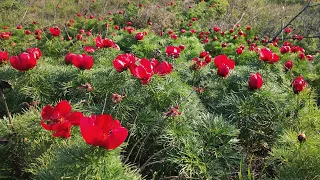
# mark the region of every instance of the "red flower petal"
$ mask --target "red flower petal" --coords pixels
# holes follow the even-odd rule
[[[95,125],[99,127],[103,132],[109,134],[109,133],[112,128],[113,123],[113,119],[111,115],[107,114],[103,114],[105,115],[100,115],[96,116]]]
[[[52,130],[52,126],[48,125],[45,123],[44,124],[44,120],[41,120],[40,123],[43,128],[47,130]]]
[[[100,36],[99,35],[96,39],[96,45],[98,48],[102,48],[103,46],[103,44]]]
[[[67,118],[67,119],[71,124],[75,126],[79,126],[80,124],[81,117],[82,119],[84,115],[80,112],[74,112],[70,114]]]
[[[53,111],[52,116],[54,119],[58,119],[62,117],[67,117],[67,115],[69,115],[72,109],[72,108],[68,101],[64,100],[60,101],[54,108]]]
[[[54,131],[56,132],[52,135],[55,137],[59,137],[68,138],[70,137],[71,123],[67,121],[66,121],[62,123],[59,123],[55,124],[52,128],[53,132]]]
[[[47,120],[49,120],[51,117],[53,113],[53,109],[51,105],[49,105],[45,106],[42,110],[42,119]]]
[[[217,73],[218,75],[223,77],[227,77],[227,76],[229,73],[230,68],[226,65],[224,64],[222,64],[218,69]]]
[[[221,67],[222,64],[226,64],[225,63],[228,59],[227,55],[223,54],[224,55],[219,55],[214,58],[214,63],[218,68]]]
[[[83,117],[80,121],[80,131],[82,135],[82,136],[86,142],[87,143],[91,145],[98,146],[102,146],[103,142],[103,131],[99,127],[94,125],[95,117],[93,114],[91,117]]]
[[[267,61],[272,59],[272,51],[271,50],[267,48],[262,48],[264,49],[261,49],[259,53],[260,55],[260,59],[264,61]]]
[[[122,127],[115,129],[112,130],[112,133],[111,133],[103,146],[106,149],[111,150],[116,148],[122,144],[126,139],[128,135],[128,132],[126,128]]]

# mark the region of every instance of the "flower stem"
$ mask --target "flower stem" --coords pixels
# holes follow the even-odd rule
[[[108,93],[107,95],[107,92],[104,100],[103,108],[101,114],[103,115],[105,110],[107,98]]]
[[[9,121],[10,126],[11,124],[12,129],[14,129],[14,128],[11,115],[9,111],[8,106],[6,102],[6,98],[5,97],[2,89],[0,87],[0,94],[5,106],[5,108]]]

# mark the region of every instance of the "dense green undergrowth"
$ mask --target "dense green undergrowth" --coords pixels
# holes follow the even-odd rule
[[[303,41],[289,40],[293,45],[299,45],[305,49],[306,54],[313,53],[314,61],[301,60],[295,52],[281,54],[279,48],[271,44],[263,43],[259,40],[255,41],[259,48],[267,47],[280,56],[279,62],[270,64],[260,60],[258,52],[249,50],[248,39],[253,39],[257,33],[254,29],[248,30],[244,27],[238,27],[233,34],[226,29],[224,36],[206,28],[202,22],[207,17],[223,15],[226,11],[227,1],[208,1],[195,4],[179,16],[184,22],[172,28],[179,38],[174,40],[167,33],[169,29],[165,29],[162,37],[146,23],[139,27],[136,15],[143,12],[134,1],[126,7],[125,16],[117,14],[110,15],[102,20],[74,17],[75,22],[71,27],[61,28],[62,32],[60,37],[53,37],[45,27],[42,39],[36,40],[34,36],[26,36],[23,32],[12,27],[0,31],[12,31],[13,35],[8,40],[0,39],[0,45],[8,51],[10,55],[17,55],[30,47],[39,47],[44,55],[39,59],[35,68],[24,72],[17,71],[7,62],[0,64],[0,80],[10,81],[14,89],[3,90],[10,111],[13,116],[13,130],[9,124],[5,108],[1,101],[0,108],[0,139],[9,141],[0,145],[0,178],[5,179],[173,179],[315,179],[320,177],[319,130],[320,56],[316,53],[317,41],[308,45]],[[73,109],[82,112],[86,115],[109,113],[130,131],[127,140],[118,148],[111,151],[89,145],[83,140],[78,127],[72,127],[70,139],[55,138],[40,125],[42,107],[48,104],[54,105],[62,99],[69,101]],[[154,75],[148,84],[144,85],[128,71],[118,73],[111,62],[119,55],[124,53],[132,53],[139,58],[156,58],[161,61],[167,61],[173,65],[173,71],[165,76]],[[112,39],[121,49],[107,48],[96,49],[92,55],[94,64],[91,70],[80,70],[71,64],[67,65],[64,61],[67,52],[84,53],[83,46],[95,46],[95,39],[98,35]],[[236,62],[235,68],[224,78],[217,75],[217,69],[213,63],[194,71],[192,60],[204,51],[208,51],[213,58],[224,53]],[[251,73],[260,72],[264,82],[260,90],[248,90],[248,83]],[[309,84],[302,92],[295,94],[292,89],[292,81],[301,74]],[[178,59],[166,56],[166,47],[170,45],[185,45]],[[113,25],[125,26],[126,21],[132,21],[136,30],[131,34],[124,30],[114,30]],[[86,41],[77,40],[75,37],[80,29],[91,30],[93,36],[84,37]],[[174,14],[186,4],[177,1],[175,6],[168,5],[166,10]],[[124,96],[121,102],[115,103],[110,99],[114,92]],[[198,37],[201,31],[207,32],[210,40],[207,44],[203,44],[203,39]],[[283,65],[290,58],[295,66],[289,71],[285,70]],[[147,31],[142,41],[135,41],[135,33]],[[207,8],[213,3],[217,3],[217,8],[211,9],[201,16],[202,8]],[[306,142],[299,142],[297,136],[303,132],[307,137]],[[28,24],[24,29],[37,30],[41,25]],[[236,49],[241,45],[246,46],[242,54],[235,54]],[[86,82],[93,86],[93,92],[83,88]],[[199,18],[191,27],[188,23],[193,16]],[[180,114],[170,115],[171,109],[176,106]],[[246,36],[233,37],[241,30],[245,32]],[[74,37],[72,41],[60,40],[69,36]],[[222,42],[227,42],[227,47],[221,47]],[[143,5],[152,7],[152,1]],[[188,31],[192,29],[198,30],[195,34]],[[184,34],[179,31],[183,28],[187,29]],[[218,37],[218,41],[212,41],[213,37]],[[284,42],[278,41],[280,47]],[[114,21],[108,21],[110,16]],[[107,29],[106,24],[111,24]]]

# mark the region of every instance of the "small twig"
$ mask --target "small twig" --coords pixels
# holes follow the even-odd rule
[[[64,26],[64,30],[65,30],[68,37],[68,38],[71,42],[74,46],[73,40],[71,40],[69,38],[70,37],[65,25]]]
[[[235,28],[237,24],[239,24],[242,20],[245,14],[245,12],[243,12],[240,19],[239,18],[238,23],[237,21],[233,27],[233,30]]]
[[[320,3],[312,5],[309,5],[309,7],[320,6]]]
[[[106,96],[104,100],[103,108],[101,114],[103,114],[105,110],[107,98],[107,94],[106,92]]]
[[[24,15],[21,19],[19,24],[21,24],[25,17],[29,9],[28,7],[27,9],[24,14]]]
[[[54,10],[54,19],[53,24],[55,24],[56,17],[57,11],[57,9],[59,5],[62,1],[63,0],[60,0],[57,4]]]
[[[6,98],[5,97],[2,89],[0,87],[0,94],[4,103],[7,115],[9,120],[9,124],[11,125],[12,129],[14,129],[12,118],[7,104],[6,102]]]
[[[174,147],[171,146],[169,146],[167,147],[163,149],[162,149],[156,153],[149,157],[149,159],[139,168],[142,172],[144,169],[144,168],[148,166],[149,165],[151,164],[148,164],[150,160],[151,161],[154,156],[155,158],[155,156],[160,154],[164,151],[168,150],[169,149]]]
[[[311,36],[303,37],[304,39],[307,38],[311,38],[309,39],[316,38],[320,38],[320,35],[315,35],[317,36]],[[284,40],[289,39],[294,39],[291,37],[287,38],[283,38]]]

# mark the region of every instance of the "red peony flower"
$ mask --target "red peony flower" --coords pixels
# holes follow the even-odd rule
[[[25,52],[22,53],[17,56],[14,56],[10,57],[10,63],[12,67],[18,70],[23,72],[26,71],[35,67],[37,63],[37,61],[34,55],[30,55],[29,53]]]
[[[153,74],[153,67],[151,63],[148,59],[143,58],[136,61],[136,63],[131,64],[129,68],[130,68],[131,73],[136,77],[141,80],[142,84],[148,84],[150,81]],[[139,65],[135,64],[138,63]]]
[[[95,49],[91,46],[85,46],[84,49],[85,52],[89,54],[96,52],[95,51]]]
[[[299,59],[304,60],[306,57],[304,53],[299,53],[298,56]]]
[[[93,57],[85,54],[79,54],[72,60],[72,64],[78,68],[83,70],[85,69],[90,70],[92,67],[94,62]]]
[[[282,46],[280,49],[281,54],[284,54],[290,51],[291,47],[290,49],[290,46]]]
[[[167,56],[175,58],[178,58],[180,55],[181,49],[179,47],[173,46],[167,46],[166,51]]]
[[[128,69],[131,65],[131,64],[135,63],[136,58],[135,58],[134,54],[120,54],[122,55],[118,55],[113,61],[113,64],[115,68],[118,72],[121,72]]]
[[[270,49],[266,48],[262,48],[264,49],[261,49],[259,53],[260,55],[260,59],[264,61],[267,61],[269,63],[274,63],[278,62],[280,58],[277,54],[273,53]]]
[[[0,51],[0,64],[8,60],[8,52],[4,51]]]
[[[83,36],[81,34],[77,34],[76,37],[77,40],[83,40]]]
[[[28,48],[27,51],[30,55],[32,55],[38,60],[42,55],[42,53],[40,49],[38,48]]]
[[[287,60],[284,65],[284,68],[287,70],[291,70],[293,66],[293,62],[291,60]]]
[[[105,115],[91,115],[91,117],[83,117],[80,122],[80,129],[82,136],[86,142],[87,143],[94,146],[99,146],[104,148],[108,150],[111,150],[116,148],[122,144],[126,139],[128,135],[128,132],[126,128],[122,127],[120,122],[118,120],[114,120],[111,115],[107,114],[103,114]]]
[[[91,36],[92,34],[90,30],[89,29],[86,33],[87,36]]]
[[[144,36],[144,34],[140,32],[136,34],[135,39],[138,41],[143,40]]]
[[[226,77],[228,74],[230,70],[230,69],[234,69],[235,65],[235,62],[231,59],[229,59],[224,53],[223,55],[219,55],[214,58],[214,63],[217,68],[218,66],[218,69],[217,74],[223,77]]]
[[[304,53],[306,51],[304,49],[298,46],[292,46],[291,48],[291,52],[295,53],[298,52]]]
[[[308,60],[309,61],[313,61],[314,57],[313,55],[306,55],[306,57]]]
[[[58,27],[53,27],[49,29],[52,36],[60,36],[61,31],[60,30]]]
[[[225,65],[227,64],[222,64],[218,69],[217,73],[218,75],[223,77],[227,77],[227,75],[228,75],[230,70],[229,66]]]
[[[171,73],[173,69],[172,65],[168,62],[167,61],[159,62],[158,60],[154,59],[153,60],[152,58],[151,63],[153,67],[153,71],[155,74],[159,74],[161,76],[165,76],[163,75],[169,74]]]
[[[304,79],[302,76],[300,76],[295,79],[294,80],[292,83],[293,90],[295,94],[299,93],[299,92],[303,91],[303,90],[307,85],[306,81]]]
[[[292,28],[287,27],[286,29],[285,27],[285,31],[284,29],[285,33],[290,34],[292,30],[290,29]]]
[[[287,46],[291,47],[291,43],[287,41],[286,40],[283,44],[283,46]]]
[[[171,33],[170,38],[175,40],[179,37],[175,34],[172,34]]]
[[[216,26],[215,25],[213,29],[215,32],[219,32],[220,30],[220,28]]]
[[[41,35],[42,34],[42,30],[40,29],[36,30],[34,32],[35,35]]]
[[[254,73],[256,74],[252,74],[249,80],[249,89],[259,89],[261,88],[263,84],[263,80],[260,74],[258,73]]]
[[[297,37],[298,42],[299,41],[303,40],[304,36],[301,35]]]
[[[23,32],[27,35],[30,35],[31,33],[31,31],[29,30],[25,30],[25,32]]]
[[[74,58],[76,58],[77,55],[73,53],[68,52],[67,56],[66,54],[64,61],[65,59],[65,63],[70,64],[71,64]]]
[[[114,47],[116,46],[115,41],[114,43],[111,39],[105,38],[106,39],[101,39],[101,38],[99,35],[96,39],[96,46],[99,48],[105,47],[107,48]]]
[[[200,53],[199,58],[203,58],[208,55],[210,54],[208,53],[210,52],[204,51]]]
[[[70,136],[70,130],[72,125],[77,126],[80,124],[80,120],[83,116],[84,115],[80,112],[73,112],[71,113],[72,108],[68,101],[64,100],[61,100],[54,108],[50,105],[45,106],[42,111],[42,119],[40,123],[43,128],[47,130],[54,131],[53,135],[54,137],[58,137],[69,138]]]
[[[5,39],[6,40],[10,39],[11,34],[12,36],[11,32],[0,32],[0,39]]]
[[[240,46],[239,48],[237,48],[236,52],[238,55],[242,54],[243,50]]]
[[[224,53],[223,55],[219,55],[214,58],[214,63],[218,68],[222,66],[222,64],[223,64],[227,65],[230,69],[234,69],[235,65],[235,62],[231,59],[229,59]]]

